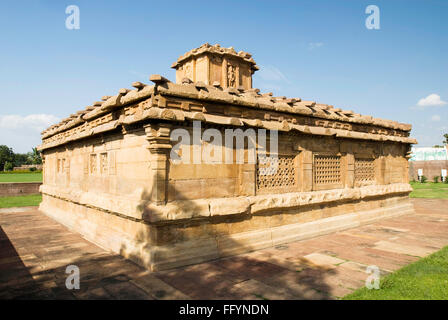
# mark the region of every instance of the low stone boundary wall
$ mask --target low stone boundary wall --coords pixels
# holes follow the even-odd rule
[[[24,182],[22,183],[0,183],[0,197],[21,195],[36,194],[40,193],[39,188],[42,183],[40,182]]]
[[[426,161],[409,161],[409,176],[411,181],[413,179],[418,180],[418,169],[423,169],[423,175],[427,177],[428,181],[432,181],[435,175],[441,177],[441,169],[448,169],[448,160],[430,160]]]

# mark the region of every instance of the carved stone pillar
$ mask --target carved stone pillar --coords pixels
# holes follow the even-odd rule
[[[354,154],[350,153],[347,153],[345,157],[347,166],[347,171],[345,179],[345,187],[352,188],[354,187],[355,183],[355,159]]]
[[[353,149],[353,146],[350,142],[340,141],[339,149],[342,156],[341,163],[342,167],[341,173],[343,177],[342,181],[344,182],[344,187],[353,188],[355,185],[355,153]]]
[[[40,154],[42,161],[42,183],[45,184],[46,182],[46,156],[41,153]]]
[[[299,157],[301,165],[302,178],[301,189],[302,192],[312,191],[313,187],[313,155],[312,151],[304,150],[300,153]]]
[[[248,163],[239,166],[239,195],[242,196],[252,196],[256,194],[256,164],[246,164]]]
[[[388,182],[386,182],[386,158],[385,154],[384,145],[385,144],[381,143],[379,152],[379,156],[377,162],[378,169],[376,171],[376,177],[375,177],[378,184],[383,185],[388,184]]]
[[[152,187],[150,195],[150,200],[157,204],[166,204],[168,185],[168,175],[167,173],[169,156],[172,146],[170,141],[171,125],[163,123],[157,124],[149,124],[144,126],[147,140],[148,140],[149,144],[148,148],[151,154],[150,156],[152,183]]]
[[[382,185],[389,184],[389,178],[387,164],[387,157],[383,155],[382,155],[379,160],[378,162],[379,164],[379,170],[378,183]]]

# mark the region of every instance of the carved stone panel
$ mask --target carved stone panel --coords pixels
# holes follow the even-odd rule
[[[236,66],[232,65],[233,64],[228,64],[227,67],[227,86],[230,87],[236,87],[237,85],[237,70]]]
[[[90,170],[90,174],[92,174],[92,175],[97,173],[97,155],[95,154],[91,154],[90,157],[90,166],[89,164]]]
[[[184,77],[185,77],[193,81],[194,81],[193,70],[193,62],[188,62],[190,63],[187,63],[183,66],[184,70]]]
[[[108,171],[108,154],[106,153],[101,153],[100,156],[100,169],[101,175],[107,175]]]

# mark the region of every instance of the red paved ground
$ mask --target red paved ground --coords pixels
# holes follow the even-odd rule
[[[341,297],[364,285],[367,277],[366,268],[369,264],[378,266],[384,275],[435,251],[448,244],[448,200],[434,199],[413,199],[417,213],[386,220],[356,228],[268,249],[168,271],[151,273],[117,255],[105,251],[42,214],[36,208],[0,209],[0,299],[332,299]],[[77,265],[81,273],[80,290],[68,290],[65,285],[66,278],[65,267],[72,264]]]

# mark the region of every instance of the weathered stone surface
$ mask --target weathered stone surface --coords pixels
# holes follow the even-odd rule
[[[311,253],[313,254],[305,255],[304,257],[308,262],[309,260],[312,264],[320,266],[329,266],[341,264],[345,262],[346,261],[338,258],[323,254],[319,253]]]
[[[413,199],[417,212],[344,231],[261,250],[232,257],[166,271],[149,273],[135,264],[94,245],[32,208],[0,209],[0,235],[3,245],[0,251],[0,298],[5,299],[127,299],[254,299],[272,298],[285,299],[335,299],[365,285],[365,281],[370,274],[366,272],[368,265],[376,265],[380,270],[380,276],[384,277],[390,270],[395,270],[417,259],[415,247],[429,249],[426,254],[431,253],[448,244],[448,220],[446,208],[448,200],[432,199]],[[81,272],[81,290],[68,291],[65,286],[65,267],[70,264],[79,265]],[[347,262],[321,266],[308,263],[306,258],[324,255]],[[396,248],[411,248],[411,252],[399,253]],[[373,245],[387,242],[385,247],[372,249]]]
[[[210,216],[209,201],[207,200],[201,200],[185,201],[179,200],[170,202],[166,205],[162,206],[156,206],[151,204],[147,204],[145,208],[144,219],[151,222],[188,219],[196,217],[206,217]]]
[[[220,215],[224,215],[241,214],[248,213],[250,205],[248,198],[235,198],[230,201],[227,199],[218,199],[210,201],[210,212],[212,216]]]
[[[414,256],[424,257],[425,256],[432,252],[433,250],[419,246],[407,245],[392,243],[388,241],[382,241],[376,242],[374,248],[386,251]]]
[[[44,131],[40,148],[44,162],[42,211],[93,241],[153,270],[176,267],[268,247],[369,223],[381,218],[413,212],[408,197],[409,191],[407,158],[410,144],[416,141],[409,137],[411,126],[345,111],[331,105],[262,93],[252,87],[252,75],[258,68],[250,54],[206,44],[181,56],[173,66],[176,70],[176,83],[158,75],[149,76],[154,85],[133,82],[133,89],[121,88],[117,95],[107,96]],[[270,147],[263,146],[263,132]],[[274,163],[279,165],[267,175]]]

